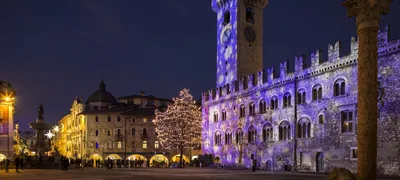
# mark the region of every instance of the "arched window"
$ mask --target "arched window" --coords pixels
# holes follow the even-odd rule
[[[99,130],[96,130],[95,133],[96,136],[99,136]]]
[[[230,11],[226,11],[224,14],[224,18],[223,25],[226,25],[230,23]]]
[[[353,111],[349,110],[345,110],[347,111],[341,111],[341,119],[342,133],[354,132],[355,130],[354,114]]]
[[[304,117],[300,119],[297,124],[298,128],[297,126],[297,137],[300,138],[307,138],[311,137],[311,122],[309,118],[306,118]]]
[[[325,115],[321,114],[318,116],[319,124],[324,124],[324,116]]]
[[[99,122],[99,117],[97,116],[95,116],[95,122]]]
[[[249,114],[251,115],[255,115],[255,106],[254,102],[251,102],[249,105]]]
[[[155,149],[159,148],[159,142],[157,141],[155,141],[154,146]]]
[[[216,112],[214,112],[214,122],[218,122],[218,113]]]
[[[112,133],[111,129],[108,129],[108,134],[107,132],[108,136],[110,136],[112,135]]]
[[[133,149],[137,148],[136,147],[135,141],[132,141],[131,144],[131,148]]]
[[[282,121],[279,126],[279,140],[290,140],[291,138],[291,127],[289,122],[287,121]]]
[[[221,145],[222,143],[221,139],[221,135],[220,131],[216,131],[215,134],[215,138],[214,136],[215,140],[215,145]]]
[[[227,114],[226,110],[223,110],[222,113],[222,120],[226,120],[227,119],[227,115],[226,112]]]
[[[345,95],[346,91],[346,83],[344,79],[339,79],[335,81],[334,86],[334,96],[336,96]]]
[[[245,117],[245,105],[242,104],[240,107],[240,112],[239,117]]]
[[[278,109],[278,98],[275,96],[274,95],[271,99],[271,105],[270,103],[271,110]]]
[[[260,99],[259,106],[259,110],[260,114],[264,114],[266,111],[266,103],[264,99],[262,99],[261,101]]]
[[[242,144],[243,142],[243,133],[242,129],[238,128],[240,129],[237,129],[235,134],[236,136],[236,144]]]
[[[264,142],[269,142],[273,141],[273,129],[271,124],[269,123],[268,123],[264,125],[262,133],[263,141]]]
[[[246,21],[250,23],[254,24],[254,10],[252,8],[248,7],[247,9],[246,7]]]
[[[108,116],[108,122],[111,122],[111,116]]]
[[[131,133],[133,137],[135,134],[135,128],[132,128],[132,132]]]
[[[248,143],[256,143],[257,130],[253,127],[255,126],[250,126],[248,130]]]
[[[147,137],[147,129],[145,128],[144,127],[142,132],[143,136],[143,137]]]
[[[290,107],[291,105],[291,94],[289,93],[285,93],[283,97],[283,107]]]
[[[314,86],[312,92],[312,100],[321,100],[322,98],[322,86],[319,84],[318,84]]]
[[[95,144],[95,148],[98,149],[99,149],[99,143],[97,141]]]
[[[119,115],[117,118],[118,123],[119,122],[121,121],[121,117]]]
[[[117,136],[121,136],[121,129],[117,129]]]
[[[297,104],[305,104],[306,102],[306,93],[304,89],[300,89],[297,93]]]
[[[225,136],[225,144],[229,145],[232,144],[232,132],[229,128],[227,131],[226,129]]]

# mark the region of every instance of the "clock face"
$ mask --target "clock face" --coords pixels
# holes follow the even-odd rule
[[[245,28],[244,33],[246,40],[250,42],[254,42],[256,38],[256,34],[253,28],[249,26]]]
[[[227,26],[229,27],[224,28],[223,30],[220,39],[221,37],[221,42],[224,44],[228,43],[231,37],[232,31],[231,27]]]

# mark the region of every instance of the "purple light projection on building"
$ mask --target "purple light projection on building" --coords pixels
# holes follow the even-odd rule
[[[310,67],[305,67],[304,56],[295,57],[295,72],[288,72],[287,62],[281,62],[279,77],[275,77],[273,67],[268,69],[266,74],[262,71],[243,77],[237,77],[237,57],[241,55],[237,50],[238,39],[236,25],[232,25],[232,33],[229,41],[220,36],[226,26],[222,25],[224,21],[223,11],[230,9],[232,23],[236,24],[235,16],[241,17],[240,14],[234,15],[242,4],[241,0],[212,0],[212,7],[218,13],[217,82],[217,88],[204,93],[202,98],[203,128],[202,136],[203,142],[203,154],[212,154],[220,159],[221,164],[242,164],[249,168],[253,158],[270,170],[280,170],[285,164],[294,165],[295,151],[298,169],[322,172],[334,167],[344,167],[354,172],[357,168],[357,63],[358,43],[356,38],[351,38],[351,53],[346,55],[340,54],[340,42],[328,46],[328,60],[323,63],[320,49],[311,54],[311,63]],[[389,27],[380,31],[378,36],[379,42],[378,60],[379,64],[380,95],[379,100],[380,113],[378,123],[378,168],[381,173],[395,175],[400,175],[398,151],[400,143],[400,130],[394,122],[398,122],[400,118],[400,97],[398,93],[400,86],[397,80],[400,75],[400,40],[389,40]],[[224,65],[227,59],[229,66]],[[227,71],[229,76],[224,76]],[[220,41],[229,42],[225,44]]]

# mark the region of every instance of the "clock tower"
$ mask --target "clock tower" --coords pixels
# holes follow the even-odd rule
[[[212,0],[212,8],[217,14],[217,87],[221,87],[236,80],[240,80],[240,78],[248,76],[250,74],[255,74],[263,69],[263,35],[263,9],[267,4],[269,0]]]

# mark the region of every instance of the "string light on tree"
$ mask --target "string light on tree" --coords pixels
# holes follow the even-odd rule
[[[164,112],[156,110],[156,118],[154,122],[156,126],[156,131],[158,135],[158,139],[163,147],[167,149],[173,149],[175,148],[180,151],[180,157],[183,157],[183,153],[186,148],[191,148],[193,138],[199,138],[201,133],[201,120],[201,111],[200,107],[196,105],[195,101],[193,100],[193,96],[189,93],[189,89],[184,89],[180,91],[180,97],[173,98],[174,104],[170,105],[166,111]],[[180,162],[181,168],[183,163],[183,158],[180,158]]]

